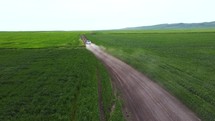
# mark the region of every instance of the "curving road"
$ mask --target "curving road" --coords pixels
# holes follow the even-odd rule
[[[100,59],[106,66],[111,74],[113,79],[113,82],[117,88],[120,92],[122,97],[124,100],[124,110],[126,119],[130,121],[200,121],[200,119],[191,111],[177,99],[165,90],[145,76],[141,73],[137,71],[130,66],[116,58],[108,54],[101,49],[95,44],[87,45],[86,44],[86,48],[96,55],[96,57]]]

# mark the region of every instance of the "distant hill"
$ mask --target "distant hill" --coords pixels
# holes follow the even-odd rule
[[[124,28],[124,30],[154,30],[169,29],[215,29],[215,21],[211,22],[207,22],[199,23],[184,23],[168,24],[163,24],[148,26],[132,27]]]

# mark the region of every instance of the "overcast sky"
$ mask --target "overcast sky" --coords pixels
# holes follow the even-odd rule
[[[181,22],[190,23],[215,21],[215,0],[0,0],[0,31],[5,31],[40,30],[91,30],[110,29],[114,29],[128,27],[150,25],[165,23],[177,23]]]

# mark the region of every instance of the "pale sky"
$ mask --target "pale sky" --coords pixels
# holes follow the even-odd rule
[[[17,31],[40,30],[93,30],[110,29],[114,29],[137,26],[141,26],[158,24],[167,23],[189,23],[206,22],[215,21],[215,0],[0,0],[0,31]]]

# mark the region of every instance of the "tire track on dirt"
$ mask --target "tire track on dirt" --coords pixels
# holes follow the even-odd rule
[[[131,121],[200,121],[200,119],[191,111],[177,99],[165,90],[141,73],[137,71],[130,66],[116,58],[108,54],[94,44],[86,45],[86,48],[96,55],[97,59],[98,58],[105,64],[113,78],[113,82],[116,86],[124,100],[124,106],[126,110],[127,119]],[[128,113],[131,114],[132,115],[128,115]]]
[[[102,95],[102,88],[101,79],[97,68],[97,74],[98,88],[98,100],[99,108],[99,112],[100,116],[99,114],[100,120],[101,121],[105,121],[105,115],[103,106]]]

